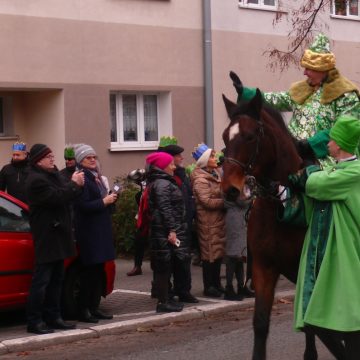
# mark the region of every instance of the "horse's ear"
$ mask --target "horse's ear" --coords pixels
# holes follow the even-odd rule
[[[227,98],[223,93],[222,95],[223,99],[227,112],[229,118],[231,119],[233,116],[233,115],[237,109],[238,106]]]
[[[250,107],[256,116],[256,118],[260,118],[260,114],[262,107],[263,100],[261,91],[260,91],[257,87],[255,96],[251,99],[249,103]]]
[[[241,98],[243,91],[243,85],[240,79],[236,73],[232,71],[230,71],[229,75],[232,81],[233,81],[233,85],[235,88],[238,94],[239,98]]]

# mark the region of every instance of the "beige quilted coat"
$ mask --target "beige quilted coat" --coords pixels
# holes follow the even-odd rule
[[[193,187],[193,191],[196,203],[196,215],[197,231],[199,240],[201,255],[201,259],[207,261],[211,262],[224,256],[225,242],[225,218],[224,203],[221,192],[221,178],[220,173],[216,168],[217,177],[215,177],[206,171],[198,167],[196,167],[191,174],[191,178]]]

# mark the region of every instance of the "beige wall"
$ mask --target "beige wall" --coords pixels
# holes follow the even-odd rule
[[[201,29],[201,12],[202,0],[183,0],[179,1],[169,0],[65,0],[12,0],[10,1],[0,1],[0,14],[17,15],[15,16],[23,15],[29,17],[39,17],[59,19],[67,19],[83,21],[93,21],[107,23],[114,23],[146,25],[158,27],[188,28]]]

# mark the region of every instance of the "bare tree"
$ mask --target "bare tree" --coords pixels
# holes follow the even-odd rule
[[[319,14],[330,8],[331,0],[306,0],[298,7],[294,9],[290,9],[286,12],[283,11],[283,0],[279,0],[279,8],[275,15],[274,26],[282,20],[285,16],[289,19],[291,29],[287,35],[290,42],[287,50],[283,51],[276,48],[271,48],[263,53],[270,57],[270,61],[268,65],[271,70],[279,68],[281,72],[288,68],[291,64],[299,64],[300,57],[305,49],[312,40],[314,30],[320,30],[324,25],[319,23]],[[338,5],[345,7],[348,0],[333,0]]]

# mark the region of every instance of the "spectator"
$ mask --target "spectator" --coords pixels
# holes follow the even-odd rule
[[[174,143],[163,146],[159,146],[158,150],[169,154],[173,156],[175,168],[174,173],[174,178],[182,193],[185,206],[187,226],[186,235],[186,241],[185,245],[188,249],[189,255],[192,242],[192,231],[195,209],[194,199],[190,181],[186,174],[185,169],[183,166],[183,158],[182,154],[185,149]],[[178,296],[180,302],[197,303],[198,301],[191,293],[191,258],[190,254],[188,259],[179,263],[173,268],[174,284],[174,295]]]
[[[136,230],[134,242],[135,251],[134,260],[134,266],[131,270],[127,272],[127,276],[133,276],[142,275],[142,264],[144,256],[146,243],[148,235],[148,228],[147,226],[144,228],[137,228]],[[137,169],[132,171],[128,174],[127,178],[137,184],[141,189],[135,194],[135,198],[138,208],[138,212],[141,198],[146,186],[145,181],[145,169]],[[137,213],[136,220],[142,214]]]
[[[182,310],[183,306],[181,303],[175,303],[169,299],[169,283],[170,275],[174,266],[183,266],[182,263],[188,261],[190,256],[187,245],[186,220],[184,201],[182,194],[173,176],[175,168],[173,157],[165,152],[155,152],[147,156],[146,161],[148,167],[147,180],[147,184],[149,191],[149,209],[152,216],[150,223],[150,232],[151,266],[154,273],[154,292],[159,300],[156,309],[157,312],[177,312]]]
[[[336,350],[335,357],[340,359],[354,360],[359,358],[360,348],[360,316],[359,309],[360,290],[358,283],[358,275],[360,271],[360,220],[359,216],[360,200],[360,162],[354,154],[359,142],[360,134],[360,122],[358,118],[351,116],[340,116],[330,132],[330,140],[328,144],[329,153],[336,161],[336,165],[328,167],[321,171],[317,167],[311,166],[297,176],[291,176],[290,180],[298,186],[303,186],[308,200],[310,220],[304,243],[300,264],[296,290],[295,307],[295,326],[297,330],[310,329],[324,341],[330,341]]]
[[[225,221],[224,202],[221,190],[221,176],[217,164],[217,160],[215,151],[204,144],[199,144],[192,154],[196,162],[196,167],[191,174],[193,188],[196,204],[196,214],[197,228],[201,254],[203,275],[204,295],[212,297],[220,297],[225,290],[221,285],[220,276],[221,267],[225,246]]]
[[[249,208],[251,201],[244,201],[236,194],[235,198],[231,197],[229,193],[224,201],[226,212],[225,218],[226,240],[226,246],[225,250],[226,256],[225,260],[226,266],[226,283],[224,300],[242,300],[244,297],[249,295],[244,285],[244,263],[243,263],[247,256],[247,226],[245,218],[245,215]],[[237,292],[236,294],[233,285],[233,278],[235,274],[237,282]]]
[[[29,173],[29,168],[28,153],[26,150],[26,144],[22,142],[17,142],[13,144],[12,149],[13,152],[11,162],[3,167],[0,172],[0,190],[5,191],[12,196],[26,203],[27,203],[27,200],[25,188],[25,183]]]
[[[52,333],[56,329],[66,330],[75,328],[75,325],[65,323],[61,317],[60,306],[61,292],[64,273],[64,259],[76,255],[72,232],[69,203],[80,194],[84,181],[83,173],[75,172],[69,182],[65,184],[54,165],[54,156],[50,148],[42,144],[34,144],[30,150],[30,157],[31,167],[26,186],[30,212],[30,225],[34,241],[35,253],[35,267],[32,279],[27,305],[27,331],[31,333],[40,334]]]
[[[63,168],[60,172],[61,175],[65,177],[65,179],[70,180],[73,173],[75,172],[76,168],[75,154],[74,150],[73,145],[66,145],[65,149],[64,150],[65,168]]]
[[[96,152],[91,146],[84,144],[79,144],[74,146],[76,162],[79,168],[84,172],[85,182],[82,194],[74,203],[75,223],[75,236],[79,249],[82,269],[80,283],[79,306],[79,321],[90,323],[96,323],[100,319],[111,319],[112,315],[106,314],[99,310],[103,284],[104,262],[115,259],[115,252],[113,242],[111,214],[111,207],[117,199],[117,194],[113,193],[109,194],[104,179],[99,173],[99,169]]]

